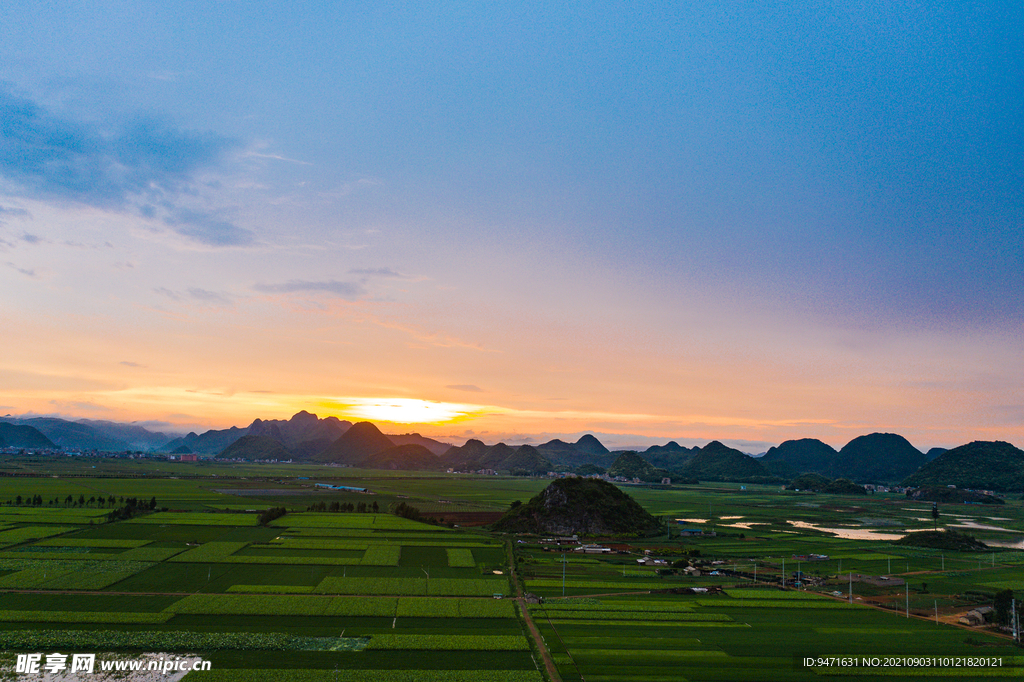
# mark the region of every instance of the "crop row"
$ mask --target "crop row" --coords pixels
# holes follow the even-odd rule
[[[166,608],[166,612],[186,614],[223,615],[368,616],[381,616],[392,617],[396,616],[397,600],[393,598],[328,597],[308,595],[231,595],[214,596],[204,595],[191,595],[172,604]]]
[[[150,543],[152,540],[120,539],[89,539],[67,538],[62,538],[58,539],[48,539],[37,542],[34,546],[41,547],[85,547],[108,548],[130,548],[139,547]]]
[[[114,555],[117,559],[127,561],[158,562],[166,560],[184,551],[184,548],[178,548],[156,547],[145,546],[133,548],[119,554]]]
[[[730,619],[718,620],[695,620],[694,619],[666,621],[629,620],[575,619],[561,619],[553,616],[549,622],[559,625],[584,626],[599,626],[604,632],[608,628],[626,628],[632,630],[637,628],[650,627],[664,628],[668,627],[679,628],[691,627],[696,628],[722,628],[737,627],[748,628],[748,624],[736,622]]]
[[[409,597],[405,598],[301,595],[265,594],[253,595],[231,594],[227,595],[190,595],[165,608],[164,613],[212,615],[287,615],[312,616],[444,617],[479,618],[515,618],[513,602],[478,599]]]
[[[682,613],[660,612],[633,613],[620,611],[610,612],[578,611],[559,610],[551,613],[552,618],[567,619],[614,620],[645,621],[671,621],[678,622],[731,620],[727,615],[718,613]]]
[[[216,562],[224,559],[249,544],[245,542],[209,542],[171,558],[170,561],[177,562],[191,562],[195,563],[208,562]]]
[[[728,596],[734,599],[763,599],[812,600],[826,599],[817,593],[794,590],[743,588],[745,589],[733,589],[728,591]]]
[[[0,622],[48,622],[71,623],[133,623],[156,624],[163,623],[174,617],[172,613],[113,612],[50,611],[34,611],[0,610]]]
[[[819,609],[852,608],[848,603],[830,600],[789,600],[767,599],[763,600],[751,599],[702,599],[697,601],[701,607],[727,607],[762,608]]]
[[[315,587],[311,586],[283,585],[273,585],[262,584],[258,585],[232,585],[226,590],[230,593],[254,593],[258,594],[267,593],[271,594],[275,593],[284,594],[301,594],[312,593]]]
[[[458,579],[454,578],[436,578],[432,579],[403,577],[389,578],[343,577],[325,577],[316,588],[316,592],[323,594],[409,595],[422,596],[489,596],[497,593],[504,594],[508,592],[508,581],[503,578]]]
[[[530,588],[556,588],[564,586],[568,588],[585,588],[621,591],[621,592],[671,588],[680,586],[680,582],[652,581],[620,581],[622,582],[580,580],[576,579],[563,581],[559,579],[536,579],[527,581]]]
[[[544,608],[550,611],[559,611],[564,610],[571,611],[626,612],[647,613],[658,612],[679,613],[692,612],[694,607],[685,603],[671,602],[666,600],[656,601],[636,601],[601,603],[586,603],[581,599],[565,599],[567,600],[545,601]]]
[[[258,515],[254,513],[240,513],[236,514],[228,513],[193,512],[158,512],[133,518],[125,523],[138,524],[196,525],[235,526],[257,526]]]
[[[101,589],[149,568],[154,565],[150,563],[121,561],[20,560],[2,559],[0,563],[0,569],[13,570],[17,572],[0,577],[0,587],[19,589],[41,588],[46,589]]]
[[[299,528],[349,528],[378,530],[420,530],[425,529],[438,530],[429,526],[400,517],[388,514],[335,514],[300,513],[289,514],[274,521],[269,525],[276,527]]]
[[[366,648],[370,650],[445,650],[528,651],[529,647],[527,640],[521,635],[442,635],[382,634],[372,636]]]
[[[316,638],[296,637],[281,633],[256,633],[238,632],[214,633],[179,631],[134,631],[74,630],[9,630],[4,632],[4,646],[8,649],[33,649],[118,650],[122,649],[164,651],[247,650],[358,650],[366,644],[365,638]]]
[[[370,539],[324,538],[287,538],[270,542],[265,545],[253,545],[253,548],[258,549],[264,546],[292,549],[331,550],[348,550],[365,551],[370,544]]]
[[[77,530],[75,526],[27,526],[16,528],[0,531],[0,547],[10,546],[33,540],[49,537],[73,530]]]
[[[448,563],[449,567],[464,568],[473,568],[476,564],[471,550],[466,548],[447,548],[446,550]]]
[[[420,670],[336,669],[331,671],[308,669],[253,670],[237,669],[220,669],[207,672],[193,672],[188,675],[189,682],[249,682],[257,677],[262,682],[469,682],[542,682],[541,672],[534,670],[447,670],[425,669]]]
[[[249,555],[236,554],[219,559],[216,563],[247,564],[272,564],[295,565],[326,565],[347,566],[360,564],[360,559],[353,557],[307,556],[283,556]]]
[[[512,618],[516,616],[514,602],[485,599],[432,598],[428,597],[408,597],[399,599],[397,613],[398,617],[435,617],[458,618]]]

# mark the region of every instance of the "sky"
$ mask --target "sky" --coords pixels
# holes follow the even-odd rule
[[[167,430],[223,428],[308,410],[453,440],[529,442],[592,432],[611,444],[728,442],[756,452],[790,438],[816,437],[837,447],[866,432],[896,432],[923,449],[985,439],[1024,444],[1024,46],[1021,6],[1010,3],[773,2],[347,3],[259,1],[36,3],[8,0],[0,11],[0,413],[132,421]]]

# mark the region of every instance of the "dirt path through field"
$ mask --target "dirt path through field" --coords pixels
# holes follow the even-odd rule
[[[516,600],[521,611],[529,633],[533,639],[542,658],[548,676],[551,682],[561,682],[561,678],[542,637],[531,617],[528,608],[516,570],[514,551],[510,541],[506,541],[506,551],[511,577],[516,590]]]

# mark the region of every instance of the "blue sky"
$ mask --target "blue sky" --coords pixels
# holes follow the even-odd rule
[[[471,404],[465,421],[432,427],[438,435],[614,432],[653,438],[728,438],[767,443],[809,434],[839,445],[870,430],[899,431],[923,447],[980,438],[1024,441],[1021,377],[1022,267],[1022,9],[992,2],[927,6],[881,3],[602,3],[298,4],[224,2],[209,3],[5,4],[0,15],[0,248],[3,316],[19,329],[3,367],[2,411],[163,420],[173,424],[226,425],[340,398],[410,398]],[[51,340],[56,336],[85,351],[77,354]]]

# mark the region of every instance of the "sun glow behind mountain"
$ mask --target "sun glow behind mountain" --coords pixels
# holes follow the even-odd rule
[[[323,406],[328,409],[339,412],[339,416],[366,420],[404,424],[435,424],[456,422],[480,414],[480,407],[472,405],[428,401],[419,399],[399,398],[349,398],[335,402],[325,402]]]

